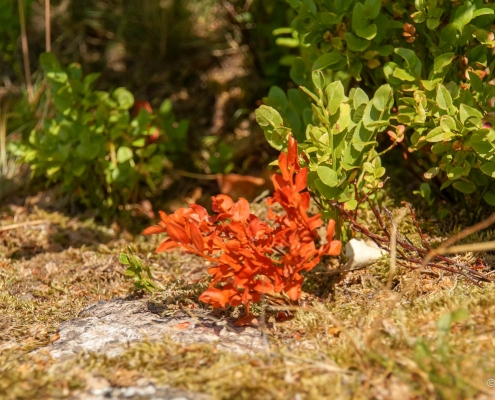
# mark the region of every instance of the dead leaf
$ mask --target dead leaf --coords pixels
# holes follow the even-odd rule
[[[217,178],[218,185],[220,190],[222,194],[228,195],[234,198],[244,197],[249,198],[253,197],[256,189],[264,184],[266,182],[263,178],[251,176],[245,176],[237,174],[224,174],[226,175],[219,174]]]
[[[174,328],[184,330],[182,329],[186,329],[190,326],[190,322],[188,321],[185,322],[173,325]]]
[[[258,320],[255,316],[251,315],[248,315],[238,320],[235,324],[235,326],[239,327],[246,326],[257,326],[259,325],[259,321]]]

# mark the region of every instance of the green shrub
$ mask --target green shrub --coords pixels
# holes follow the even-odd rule
[[[31,167],[33,176],[46,178],[47,184],[60,183],[62,188],[90,208],[98,208],[104,218],[114,215],[119,206],[145,198],[155,191],[168,164],[167,157],[173,160],[183,158],[187,151],[188,121],[176,122],[171,109],[171,102],[166,99],[155,116],[149,107],[136,107],[133,95],[124,88],[118,88],[111,93],[93,90],[93,84],[98,78],[99,74],[91,74],[84,77],[80,66],[76,63],[63,68],[53,54],[45,53],[40,58],[40,64],[46,76],[49,92],[39,108],[44,110],[44,116],[26,140],[10,143],[10,150]],[[135,117],[131,117],[130,109],[134,106]]]
[[[295,83],[316,93],[305,99],[301,90],[291,89],[285,94],[281,88],[273,87],[265,101],[277,123],[279,114],[286,128],[284,132],[265,123],[265,132],[270,143],[279,149],[286,146],[284,137],[290,129],[299,140],[306,140],[307,148],[305,154],[316,173],[320,166],[331,166],[340,181],[335,186],[335,179],[316,181],[315,186],[321,196],[329,200],[350,201],[343,193],[351,193],[342,180],[351,178],[348,170],[342,175],[339,171],[339,154],[330,143],[340,142],[343,131],[339,119],[351,114],[344,141],[354,140],[342,146],[353,146],[359,135],[350,133],[360,124],[368,143],[360,157],[353,159],[353,169],[363,181],[370,172],[378,179],[383,171],[376,153],[376,134],[389,127],[398,142],[405,135],[409,149],[425,165],[424,177],[444,189],[451,187],[477,201],[482,198],[491,205],[495,205],[495,157],[494,139],[495,59],[495,4],[480,0],[469,1],[411,0],[388,1],[374,0],[286,0],[298,14],[289,28],[279,29],[275,33],[299,45],[300,56],[292,58],[291,77]],[[358,91],[362,94],[364,107],[359,111],[354,100]],[[382,103],[382,94],[391,90],[391,102]],[[257,112],[263,126],[263,116],[269,111],[264,107]],[[387,113],[391,105],[392,114],[379,119],[380,108]],[[376,93],[370,104],[365,94]],[[319,136],[314,134],[318,129],[322,132]],[[309,97],[316,103],[310,106]],[[339,81],[342,85],[330,86]]]
[[[382,186],[380,178],[386,173],[375,149],[377,145],[376,135],[390,124],[390,111],[393,105],[392,88],[387,84],[380,87],[377,91],[374,98],[370,100],[365,92],[359,88],[351,90],[348,97],[344,95],[344,87],[339,80],[326,85],[321,72],[313,72],[316,94],[303,87],[302,88],[313,101],[311,118],[306,127],[307,140],[299,146],[303,151],[309,168],[308,183],[310,188],[330,200],[338,200],[347,209],[352,210],[356,208],[355,189],[350,183],[355,181],[359,189],[366,191]],[[257,120],[264,130],[270,144],[277,149],[285,149],[290,129],[276,110],[267,106],[262,106],[257,112]]]

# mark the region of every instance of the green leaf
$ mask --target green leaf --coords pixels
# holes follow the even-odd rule
[[[97,156],[98,158],[98,153],[100,149],[100,144],[98,141],[94,142],[85,142],[87,141],[79,143],[75,150],[75,154],[81,158],[87,160],[94,160]]]
[[[456,29],[453,24],[447,24],[442,30],[440,34],[441,39],[445,41],[447,43],[452,46],[456,45],[458,40],[457,38],[458,34]]]
[[[375,19],[379,16],[382,3],[381,0],[366,0],[364,4],[369,14],[369,18],[371,19]]]
[[[448,115],[441,117],[440,124],[441,127],[444,132],[450,132],[457,129],[457,127],[454,118]]]
[[[487,162],[480,166],[481,171],[487,175],[493,178],[495,178],[495,162]]]
[[[48,52],[50,53],[43,53],[41,54],[39,59],[41,68],[46,72],[53,71],[61,71],[62,69],[60,64],[54,53]]]
[[[322,182],[326,185],[330,187],[335,187],[338,185],[339,181],[338,177],[337,172],[332,169],[331,167],[325,166],[318,166],[316,170],[318,176]]]
[[[276,45],[284,47],[295,48],[299,47],[300,43],[300,42],[298,39],[286,37],[280,37],[275,40]]]
[[[358,204],[358,202],[356,200],[352,199],[347,201],[344,203],[344,208],[345,210],[349,210],[351,211],[356,209]]]
[[[426,91],[432,91],[436,89],[437,88],[437,84],[443,80],[440,78],[436,78],[438,79],[430,80],[421,80],[421,83]]]
[[[375,179],[378,179],[385,175],[386,171],[387,170],[383,167],[377,167],[374,171],[374,173],[373,174]]]
[[[121,109],[126,110],[130,109],[133,106],[134,102],[134,97],[131,92],[130,92],[126,89],[122,87],[117,89],[113,92],[113,96],[117,101]]]
[[[476,190],[476,186],[473,182],[469,181],[455,181],[452,186],[456,189],[462,193],[466,194],[470,194],[474,192]]]
[[[459,6],[456,10],[453,22],[452,21],[452,26],[460,32],[462,32],[465,26],[472,20],[474,11],[474,7],[470,1],[466,1],[463,5]]]
[[[448,53],[444,53],[434,59],[434,72],[440,72],[444,69],[443,68],[450,65],[455,56],[455,53],[450,52]]]
[[[411,75],[417,78],[421,75],[422,64],[420,60],[416,55],[416,53],[412,50],[404,48],[396,48],[394,51],[406,61],[406,68]]]
[[[144,147],[146,143],[145,138],[139,138],[132,142],[132,146],[137,147]]]
[[[443,110],[449,110],[453,103],[452,104],[452,99],[450,94],[444,85],[440,84],[439,84],[437,88],[436,102],[439,108]]]
[[[288,105],[288,102],[287,97],[285,93],[280,87],[276,86],[272,86],[269,91],[268,96],[268,100],[271,106],[272,106],[281,110],[282,111],[286,109]]]
[[[130,262],[129,261],[128,255],[124,253],[120,253],[119,258],[119,262],[125,265],[129,265]]]
[[[478,75],[471,71],[469,71],[470,82],[473,88],[477,93],[482,94],[483,94],[485,89],[483,84],[481,80]]]
[[[359,38],[350,32],[346,32],[344,35],[347,44],[350,50],[355,51],[363,51],[367,49],[370,45],[371,41],[364,39]]]
[[[133,157],[133,153],[131,149],[125,146],[121,146],[117,151],[117,161],[121,164],[126,162],[132,159]]]
[[[489,191],[484,194],[483,198],[489,205],[494,206],[495,206],[495,192],[491,191]]]
[[[377,32],[377,28],[376,24],[371,24],[366,27],[367,28],[360,29],[356,29],[356,34],[360,37],[368,40],[372,40],[376,36]]]
[[[431,196],[431,188],[429,184],[427,183],[422,183],[420,186],[420,192],[423,198],[427,200],[429,200]]]
[[[395,68],[393,72],[392,76],[402,81],[414,82],[416,78],[405,70],[401,68]]]
[[[354,30],[360,29],[364,29],[367,25],[368,23],[369,15],[363,3],[359,2],[356,2],[353,9],[352,14],[352,26]]]
[[[326,91],[327,96],[328,100],[328,109],[330,114],[333,115],[338,111],[345,97],[344,92],[344,88],[340,80],[331,83],[327,86]]]
[[[373,104],[375,108],[382,112],[388,110],[392,107],[393,101],[393,92],[391,86],[387,84],[379,87],[377,90],[373,99]]]
[[[437,175],[439,173],[440,169],[439,167],[432,167],[434,168],[430,168],[427,172],[424,173],[424,177],[427,179],[431,179]]]
[[[482,116],[481,112],[471,107],[461,103],[460,108],[460,118],[462,123],[465,124],[468,119],[474,119],[473,124],[481,128],[482,119],[483,116]]]
[[[298,85],[306,85],[309,78],[307,68],[305,63],[301,57],[296,57],[293,62],[291,67],[290,74],[291,79]]]
[[[333,50],[332,52],[326,53],[317,58],[312,67],[312,71],[316,71],[321,70],[338,63],[344,59],[340,52],[337,50]]]
[[[353,106],[356,111],[362,104],[366,104],[369,102],[369,98],[367,94],[360,88],[359,87],[354,91],[353,102]]]
[[[486,15],[491,15],[495,13],[495,12],[493,9],[487,8],[483,8],[474,11],[472,17],[473,19],[479,16]]]
[[[159,113],[162,115],[169,115],[172,111],[172,103],[170,99],[165,99],[162,103],[159,109]]]
[[[336,200],[339,196],[342,191],[342,189],[338,187],[331,187],[327,185],[325,185],[320,179],[316,179],[315,178],[314,183],[318,191],[327,199],[332,200]]]
[[[312,74],[312,79],[313,83],[315,86],[319,91],[323,91],[324,87],[325,81],[323,74],[321,71],[313,71]]]
[[[266,127],[270,126],[274,128],[278,128],[283,124],[283,120],[279,113],[273,108],[265,105],[263,105],[257,109],[255,113],[258,124],[262,127]]]

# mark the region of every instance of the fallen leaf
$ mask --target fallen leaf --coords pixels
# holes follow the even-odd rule
[[[251,315],[248,315],[238,320],[235,324],[235,326],[239,327],[246,326],[257,326],[259,325],[259,321],[258,320],[255,316]]]
[[[244,197],[251,198],[253,195],[257,187],[261,186],[266,182],[263,178],[251,176],[245,176],[237,174],[224,174],[226,175],[219,174],[217,180],[218,185],[221,193],[228,195],[234,198]]]
[[[188,321],[185,322],[173,325],[173,327],[177,328],[178,329],[182,329],[180,330],[188,328],[190,326],[190,322]]]

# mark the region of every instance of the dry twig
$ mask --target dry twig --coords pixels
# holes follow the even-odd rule
[[[356,213],[345,210],[343,206],[337,203],[331,204],[339,209],[343,218],[351,223],[351,227],[374,241],[381,249],[391,252],[393,246],[396,253],[395,258],[397,264],[416,270],[428,267],[439,269],[462,275],[471,282],[479,286],[481,282],[491,282],[492,280],[487,276],[451,258],[441,255],[451,251],[447,247],[462,238],[480,230],[495,222],[495,212],[491,217],[484,221],[471,227],[466,229],[447,241],[437,249],[432,250],[426,240],[420,228],[413,209],[411,205],[404,202],[409,208],[414,225],[422,242],[422,247],[415,246],[405,235],[400,235],[397,230],[390,211],[384,207],[384,212],[391,221],[392,228],[396,233],[395,237],[396,247],[392,245],[392,235],[384,221],[379,210],[373,203],[370,198],[370,194],[362,194],[361,196],[357,195],[358,205],[367,201],[377,221],[380,228],[384,235],[375,234],[371,232],[357,221],[357,217]],[[495,244],[490,242],[490,245],[486,244],[491,249]]]
[[[24,227],[29,226],[39,225],[51,222],[47,220],[35,220],[33,221],[27,221],[19,223],[4,226],[0,226],[0,232],[2,232],[15,229]]]

